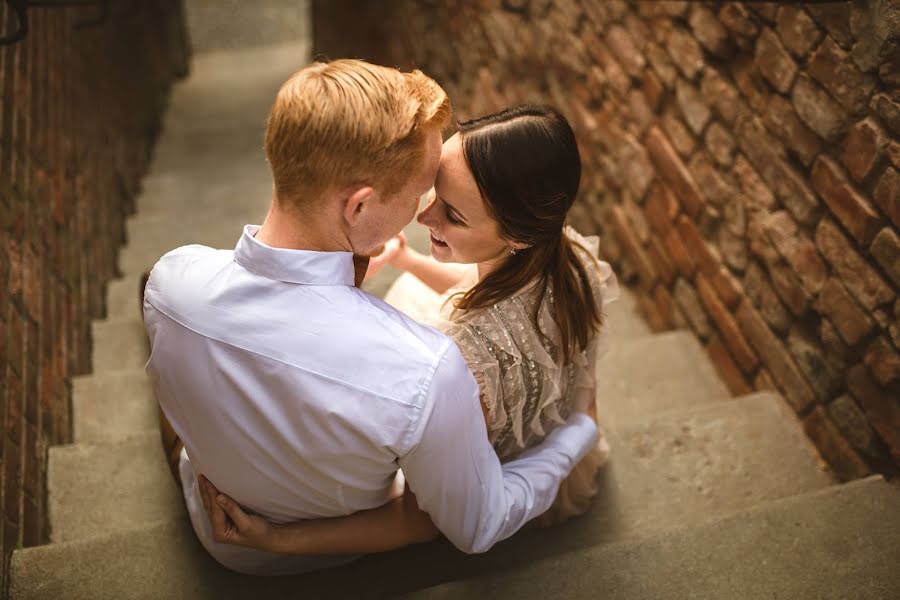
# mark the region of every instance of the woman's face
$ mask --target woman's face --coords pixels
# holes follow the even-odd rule
[[[464,157],[459,134],[455,134],[444,143],[434,189],[429,193],[427,206],[417,217],[418,222],[430,229],[431,255],[440,262],[470,263],[481,263],[495,267],[509,256],[512,245],[500,236],[498,223],[488,215],[486,207],[476,183]]]

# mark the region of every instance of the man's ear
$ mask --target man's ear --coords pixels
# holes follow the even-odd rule
[[[345,201],[343,214],[344,218],[349,225],[354,226],[358,223],[360,218],[371,203],[378,200],[378,193],[370,186],[363,186],[348,190],[348,195]]]

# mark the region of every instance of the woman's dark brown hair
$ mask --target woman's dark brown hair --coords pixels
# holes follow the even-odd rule
[[[566,119],[556,110],[547,106],[523,105],[459,124],[463,152],[490,215],[498,222],[501,236],[510,241],[526,245],[457,300],[456,307],[463,310],[487,307],[511,296],[531,282],[537,280],[538,297],[533,318],[539,332],[538,312],[546,296],[550,295],[550,311],[560,331],[563,357],[568,360],[574,352],[584,350],[601,322],[600,298],[594,298],[585,268],[577,256],[575,245],[563,232],[565,217],[577,194],[581,173],[580,158],[574,134]]]

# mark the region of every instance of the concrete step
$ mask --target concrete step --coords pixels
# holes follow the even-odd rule
[[[107,287],[107,320],[116,320],[140,317],[142,309],[140,301],[140,274],[135,273],[118,279],[111,280]]]
[[[136,368],[73,378],[73,407],[74,439],[75,443],[108,442],[127,438],[137,433],[151,431],[157,427],[157,405],[149,379],[142,368]]]
[[[734,600],[769,598],[883,600],[899,597],[900,579],[900,488],[876,477],[767,504],[694,527],[672,530],[649,539],[627,541],[580,551],[466,581],[453,582],[404,596],[409,600],[440,600],[497,597],[531,599],[549,598],[631,600],[650,598],[682,599],[719,598]]]
[[[492,558],[474,561],[438,543],[405,555],[404,562],[423,553],[438,563],[467,571],[497,564],[513,564],[623,538],[645,535],[680,524],[698,522],[758,503],[827,486],[832,478],[817,469],[811,448],[778,396],[766,392],[703,407],[684,414],[668,414],[608,435],[613,449],[610,463],[600,476],[601,489],[592,509],[586,516],[549,531],[523,532],[491,553]],[[50,494],[54,540],[69,540],[147,524],[183,509],[162,458],[156,431],[140,438],[116,445],[70,446],[51,452]],[[128,470],[124,476],[108,477],[107,473]]]
[[[719,377],[697,339],[688,331],[672,331],[649,336],[611,340],[609,352],[599,359],[597,378],[598,408],[601,420],[614,429],[623,424],[641,420],[644,416],[702,405],[729,397],[730,393]]]
[[[158,432],[150,432],[114,443],[104,444],[79,444],[51,447],[49,451],[48,494],[52,542],[70,541],[132,528],[185,513],[180,491],[173,479],[164,459]]]
[[[148,359],[148,344],[143,323],[138,314],[134,316],[92,322],[93,348],[93,374],[142,367]]]
[[[196,540],[186,518],[155,523],[131,530],[79,541],[16,550],[12,557],[11,588],[13,598],[27,600],[66,598],[72,600],[184,598],[293,598],[301,588],[305,596],[319,598],[373,597],[385,598],[419,590],[413,597],[442,599],[462,597],[559,598],[780,598],[887,599],[900,583],[900,492],[877,477],[771,503],[690,527],[681,527],[646,538],[628,540],[554,556],[514,568],[482,568],[480,579],[464,579],[469,573],[457,567],[459,561],[441,562],[432,548],[443,547],[445,556],[460,557],[443,543],[423,544],[410,550],[366,557],[349,566],[298,576],[265,578],[239,575],[222,568],[209,557]],[[482,556],[461,557],[470,562],[491,563],[496,549]],[[540,536],[531,536],[532,543],[540,545]]]

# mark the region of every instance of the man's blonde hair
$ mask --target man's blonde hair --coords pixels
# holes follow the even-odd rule
[[[395,193],[424,159],[426,136],[432,130],[442,131],[448,124],[452,112],[447,94],[436,82],[419,71],[405,72],[352,59],[343,59],[327,63],[317,63],[300,70],[288,79],[280,89],[270,112],[265,133],[265,152],[272,171],[277,199],[294,203],[327,190],[353,184],[369,184],[385,194]]]

